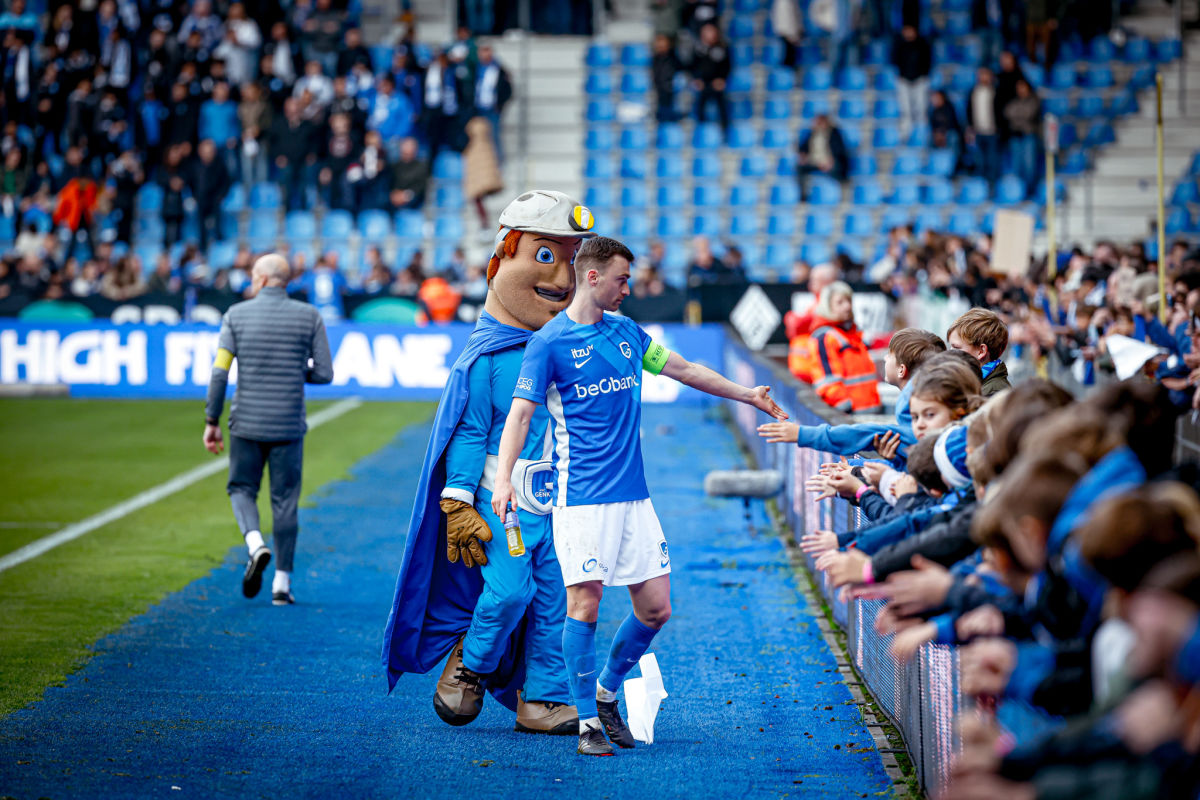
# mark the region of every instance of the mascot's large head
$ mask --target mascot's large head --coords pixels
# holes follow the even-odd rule
[[[510,203],[500,215],[494,250],[487,269],[488,293],[484,308],[501,323],[537,331],[570,303],[575,287],[573,262],[583,239],[593,237],[594,219],[588,209],[563,193],[549,190],[534,190],[521,195]]]

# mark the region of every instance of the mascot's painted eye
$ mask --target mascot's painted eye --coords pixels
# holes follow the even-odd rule
[[[536,251],[535,260],[540,263],[547,264],[552,264],[555,260],[555,254],[549,247],[543,246]]]

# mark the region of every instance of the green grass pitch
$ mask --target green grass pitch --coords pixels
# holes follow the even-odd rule
[[[169,593],[178,590],[219,565],[240,539],[224,489],[224,471],[0,574],[0,718],[40,698],[45,688],[58,683],[88,660],[91,645]],[[5,445],[0,450],[0,554],[4,554],[118,503],[213,458],[201,445],[203,409],[199,401],[130,401],[53,398],[3,399],[0,406]],[[346,477],[349,466],[387,443],[403,427],[430,416],[432,403],[367,403],[311,431],[305,445],[304,498],[328,482]],[[270,520],[265,481],[259,505],[265,529]],[[330,404],[311,402],[310,414]]]

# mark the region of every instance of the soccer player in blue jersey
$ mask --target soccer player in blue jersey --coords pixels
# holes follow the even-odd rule
[[[626,246],[610,238],[598,237],[585,241],[575,260],[576,294],[569,306],[529,339],[500,446],[492,508],[502,517],[514,495],[509,477],[527,437],[535,408],[545,404],[553,422],[556,500],[552,514],[554,543],[567,591],[567,613],[563,633],[563,651],[580,725],[579,754],[603,756],[614,752],[609,740],[626,749],[635,743],[617,708],[616,690],[670,616],[670,563],[666,541],[646,488],[640,444],[642,370],[665,375],[707,393],[753,405],[779,420],[788,417],[769,396],[770,386],[743,387],[656,344],[634,321],[613,314],[627,295],[633,255]],[[597,679],[594,639],[599,605],[605,586],[628,586],[633,606],[614,638],[607,663]]]

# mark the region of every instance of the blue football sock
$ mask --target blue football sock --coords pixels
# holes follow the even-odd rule
[[[634,613],[630,612],[619,628],[614,638],[608,660],[599,678],[599,684],[609,691],[616,692],[627,674],[646,652],[652,640],[658,631],[647,626],[637,619]]]
[[[595,696],[596,688],[595,622],[587,623],[568,617],[564,621],[562,642],[564,658],[566,665],[570,687],[580,721],[590,719],[598,716]]]

